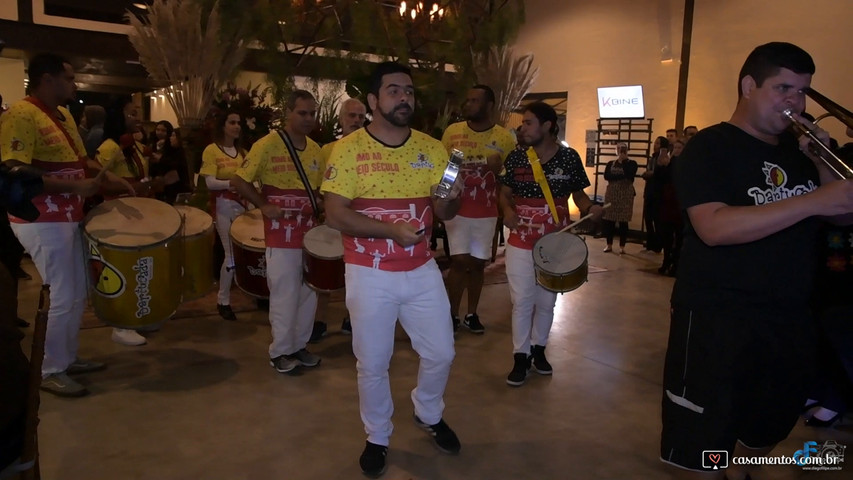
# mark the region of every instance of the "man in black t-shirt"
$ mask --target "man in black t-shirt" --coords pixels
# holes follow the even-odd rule
[[[739,75],[737,108],[729,121],[704,129],[691,139],[677,165],[674,178],[680,205],[686,212],[686,230],[672,302],[670,335],[664,372],[661,459],[687,470],[678,470],[686,478],[713,478],[744,479],[748,471],[730,461],[734,457],[762,457],[789,434],[804,402],[814,344],[808,302],[812,287],[818,216],[835,217],[834,221],[847,222],[853,209],[853,182],[835,180],[818,159],[805,156],[809,142],[795,138],[787,132],[790,122],[781,112],[789,108],[798,117],[805,107],[805,93],[815,69],[811,56],[798,47],[787,43],[771,43],[757,47],[747,59]],[[820,138],[829,141],[825,132],[818,130]],[[722,453],[728,453],[728,470]]]

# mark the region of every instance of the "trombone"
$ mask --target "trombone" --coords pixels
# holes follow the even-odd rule
[[[812,129],[795,119],[791,110],[787,109],[782,112],[792,122],[792,126],[797,133],[805,135],[811,140],[810,151],[821,159],[832,172],[840,179],[853,179],[853,168],[840,158],[825,144],[817,137]],[[814,123],[828,116],[834,116],[844,123],[848,128],[853,129],[853,113],[813,89],[809,88],[805,93],[828,112],[817,118]]]

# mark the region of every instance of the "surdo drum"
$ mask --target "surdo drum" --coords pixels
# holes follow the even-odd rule
[[[311,229],[305,234],[303,244],[303,279],[308,286],[320,292],[331,292],[344,288],[345,267],[343,259],[344,251],[340,232],[325,225],[321,225]]]
[[[134,329],[161,323],[174,315],[181,298],[180,233],[183,220],[175,208],[158,200],[136,197],[126,197],[105,202],[95,207],[84,220],[83,231],[87,241],[87,251],[91,286],[95,293],[91,298],[96,315],[104,322],[116,327]]]
[[[264,232],[264,223],[260,209],[252,209],[239,216],[232,223],[230,231],[235,267],[235,280],[239,288],[249,295],[259,298],[269,298],[269,289],[267,283]]]

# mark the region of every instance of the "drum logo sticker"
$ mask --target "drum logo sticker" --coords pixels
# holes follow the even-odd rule
[[[124,293],[126,282],[122,274],[112,265],[108,263],[102,258],[101,254],[95,245],[90,243],[90,247],[89,252],[90,256],[89,261],[90,275],[95,291],[104,296],[110,298],[114,298],[120,296]]]
[[[254,267],[250,265],[247,265],[247,269],[250,275],[255,276],[262,277],[266,278],[266,261],[265,256],[260,256],[258,259],[258,267]]]
[[[151,299],[149,288],[149,283],[153,277],[154,261],[153,257],[140,257],[132,268],[136,273],[137,286],[134,291],[137,297],[137,305],[138,309],[135,317],[140,318],[151,313],[149,306]]]

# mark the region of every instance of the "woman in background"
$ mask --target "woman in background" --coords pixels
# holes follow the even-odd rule
[[[631,219],[633,214],[633,206],[635,191],[633,184],[638,167],[636,162],[628,158],[628,146],[624,143],[620,143],[617,148],[618,157],[606,165],[604,177],[608,182],[605,194],[605,203],[611,203],[610,207],[604,211],[603,217],[604,223],[604,229],[607,245],[603,252],[612,252],[612,247],[615,225],[619,223],[620,247],[620,254],[624,254],[627,241],[628,223]]]
[[[230,110],[217,117],[213,143],[207,146],[202,155],[202,164],[199,174],[205,178],[206,185],[211,193],[212,208],[215,213],[216,226],[224,251],[224,260],[220,270],[217,309],[222,318],[233,321],[237,319],[230,305],[230,290],[234,275],[234,266],[233,251],[230,238],[231,223],[246,210],[239,196],[230,186],[230,180],[243,162],[245,153],[240,147],[241,119],[239,114]]]

